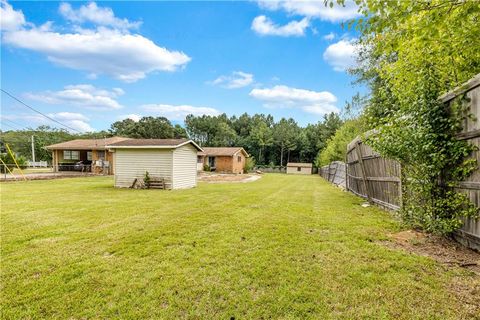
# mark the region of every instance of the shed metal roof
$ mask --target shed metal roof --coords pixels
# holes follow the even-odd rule
[[[149,148],[154,148],[173,149],[190,143],[200,151],[203,151],[194,141],[186,139],[131,139],[125,140],[107,145],[107,148],[114,149],[120,148],[121,149]]]
[[[299,167],[312,168],[313,165],[310,163],[295,163],[289,162],[288,164],[287,162],[287,167]]]

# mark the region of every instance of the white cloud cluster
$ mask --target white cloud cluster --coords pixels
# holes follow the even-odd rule
[[[103,7],[105,8],[98,7],[95,2],[91,2],[86,5],[82,5],[79,9],[75,10],[69,3],[61,3],[59,9],[60,14],[66,19],[77,24],[88,22],[101,26],[106,26],[118,29],[127,30],[133,28],[138,28],[141,24],[141,22],[131,22],[126,19],[120,19],[115,16],[111,8]]]
[[[26,23],[25,18],[22,11],[15,11],[12,6],[8,4],[6,0],[0,0],[0,30],[5,31],[10,31],[17,30],[22,27]]]
[[[253,83],[254,79],[254,75],[252,74],[240,71],[235,71],[230,75],[226,76],[224,75],[217,78],[209,83],[213,85],[217,85],[229,89],[235,89],[245,87]]]
[[[99,110],[113,110],[122,108],[122,106],[116,99],[125,93],[121,88],[115,88],[110,91],[108,90],[99,89],[91,85],[85,84],[80,85],[70,85],[63,88],[65,89],[58,91],[47,91],[39,93],[29,93],[25,94],[26,98],[49,104],[60,104],[70,106]]]
[[[306,28],[309,26],[309,19],[305,18],[299,21],[292,21],[282,26],[276,24],[270,19],[264,15],[260,15],[255,18],[252,23],[251,27],[257,34],[262,35],[270,35],[287,37],[290,36],[304,36]]]
[[[297,15],[312,18],[317,18],[325,21],[336,22],[344,21],[359,16],[358,9],[353,1],[346,1],[345,6],[335,4],[334,7],[326,6],[324,0],[281,0],[277,1],[265,0],[258,1],[261,8],[263,8],[272,11],[282,10],[291,15]]]
[[[52,30],[52,23],[48,22],[41,26],[30,26],[19,18],[22,13],[18,11],[8,13],[8,17],[15,16],[17,22],[8,22],[8,28],[2,35],[2,45],[8,45],[45,54],[49,60],[56,64],[72,69],[86,71],[93,77],[104,74],[125,82],[134,82],[145,77],[149,73],[157,71],[174,71],[184,67],[192,58],[180,51],[171,51],[138,34],[130,34],[127,29],[136,27],[140,24],[136,22],[132,23],[125,19],[116,18],[110,8],[100,8],[93,2],[75,11],[69,4],[62,4],[59,11],[72,22],[77,23],[74,27],[72,32],[63,33]],[[6,2],[2,2],[2,29],[4,28],[3,11],[14,10]],[[80,23],[89,22],[96,24],[97,28],[89,29],[81,28]]]
[[[118,117],[118,120],[122,120],[129,119],[133,120],[134,122],[138,122],[142,117],[141,115],[135,114],[126,114]]]
[[[329,33],[323,36],[323,39],[329,41],[331,41],[335,39],[336,35],[332,32]]]
[[[258,89],[254,89],[250,92],[250,96],[256,99],[263,101],[265,106],[271,108],[299,108],[308,113],[321,115],[332,112],[339,112],[339,109],[335,105],[337,98],[331,93],[327,91],[321,91],[321,92],[289,87],[284,85],[278,85],[271,88]]]
[[[332,44],[328,46],[323,55],[324,60],[333,67],[334,71],[344,71],[351,67],[355,66],[356,59],[358,52],[358,48],[354,40],[346,40],[344,39]]]
[[[57,113],[50,113],[47,115],[54,119],[67,125],[72,128],[82,132],[91,132],[96,130],[87,122],[90,119],[79,113],[63,112]]]
[[[213,116],[221,114],[219,110],[209,107],[197,107],[189,105],[179,105],[157,104],[148,104],[140,107],[146,111],[151,112],[157,115],[166,117],[171,120],[184,120],[187,115],[192,114],[196,116],[207,115],[211,115]]]

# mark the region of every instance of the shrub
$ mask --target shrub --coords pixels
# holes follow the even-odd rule
[[[206,163],[203,167],[203,170],[207,172],[210,172],[211,170],[210,166],[207,164]]]
[[[363,123],[362,119],[355,119],[346,121],[335,133],[334,136],[327,141],[326,147],[319,152],[315,161],[315,165],[319,167],[327,165],[333,161],[345,161],[346,152],[347,146],[355,137],[362,133]]]
[[[248,173],[248,172],[252,171],[255,166],[255,158],[252,156],[247,158],[246,159],[244,167],[244,172]]]
[[[151,178],[150,180],[149,172],[147,171],[145,171],[144,180],[143,178],[144,183],[147,188],[151,185],[150,184]]]

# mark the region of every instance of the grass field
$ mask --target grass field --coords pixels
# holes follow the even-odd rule
[[[172,319],[179,318],[206,319],[303,319],[359,318],[432,319],[454,319],[474,317],[471,308],[467,308],[451,289],[459,283],[471,281],[475,275],[459,269],[447,269],[428,258],[388,248],[382,244],[389,233],[398,231],[399,225],[389,214],[373,207],[362,208],[360,199],[331,186],[316,176],[290,176],[273,174],[251,183],[223,184],[201,184],[195,189],[179,191],[137,190],[114,190],[112,178],[101,177],[6,183],[1,184],[1,291],[2,319],[33,318],[85,319],[90,318]]]

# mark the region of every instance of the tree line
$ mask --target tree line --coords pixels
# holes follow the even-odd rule
[[[342,117],[335,113],[326,114],[323,119],[315,124],[301,126],[292,118],[282,118],[276,122],[272,115],[258,114],[250,115],[245,113],[241,115],[229,117],[225,114],[214,116],[200,116],[188,115],[185,120],[185,126],[173,124],[166,117],[144,117],[137,121],[126,119],[112,123],[109,130],[80,134],[74,134],[62,129],[53,128],[48,126],[41,126],[35,129],[1,131],[1,143],[8,143],[17,154],[28,159],[32,159],[32,152],[31,137],[34,136],[34,148],[37,161],[51,161],[51,152],[45,149],[44,146],[75,139],[87,139],[120,136],[134,138],[155,138],[159,139],[174,138],[190,138],[205,147],[224,147],[239,146],[244,148],[255,159],[256,163],[273,166],[284,165],[288,162],[313,162],[321,150],[325,147],[328,140],[343,123]]]

